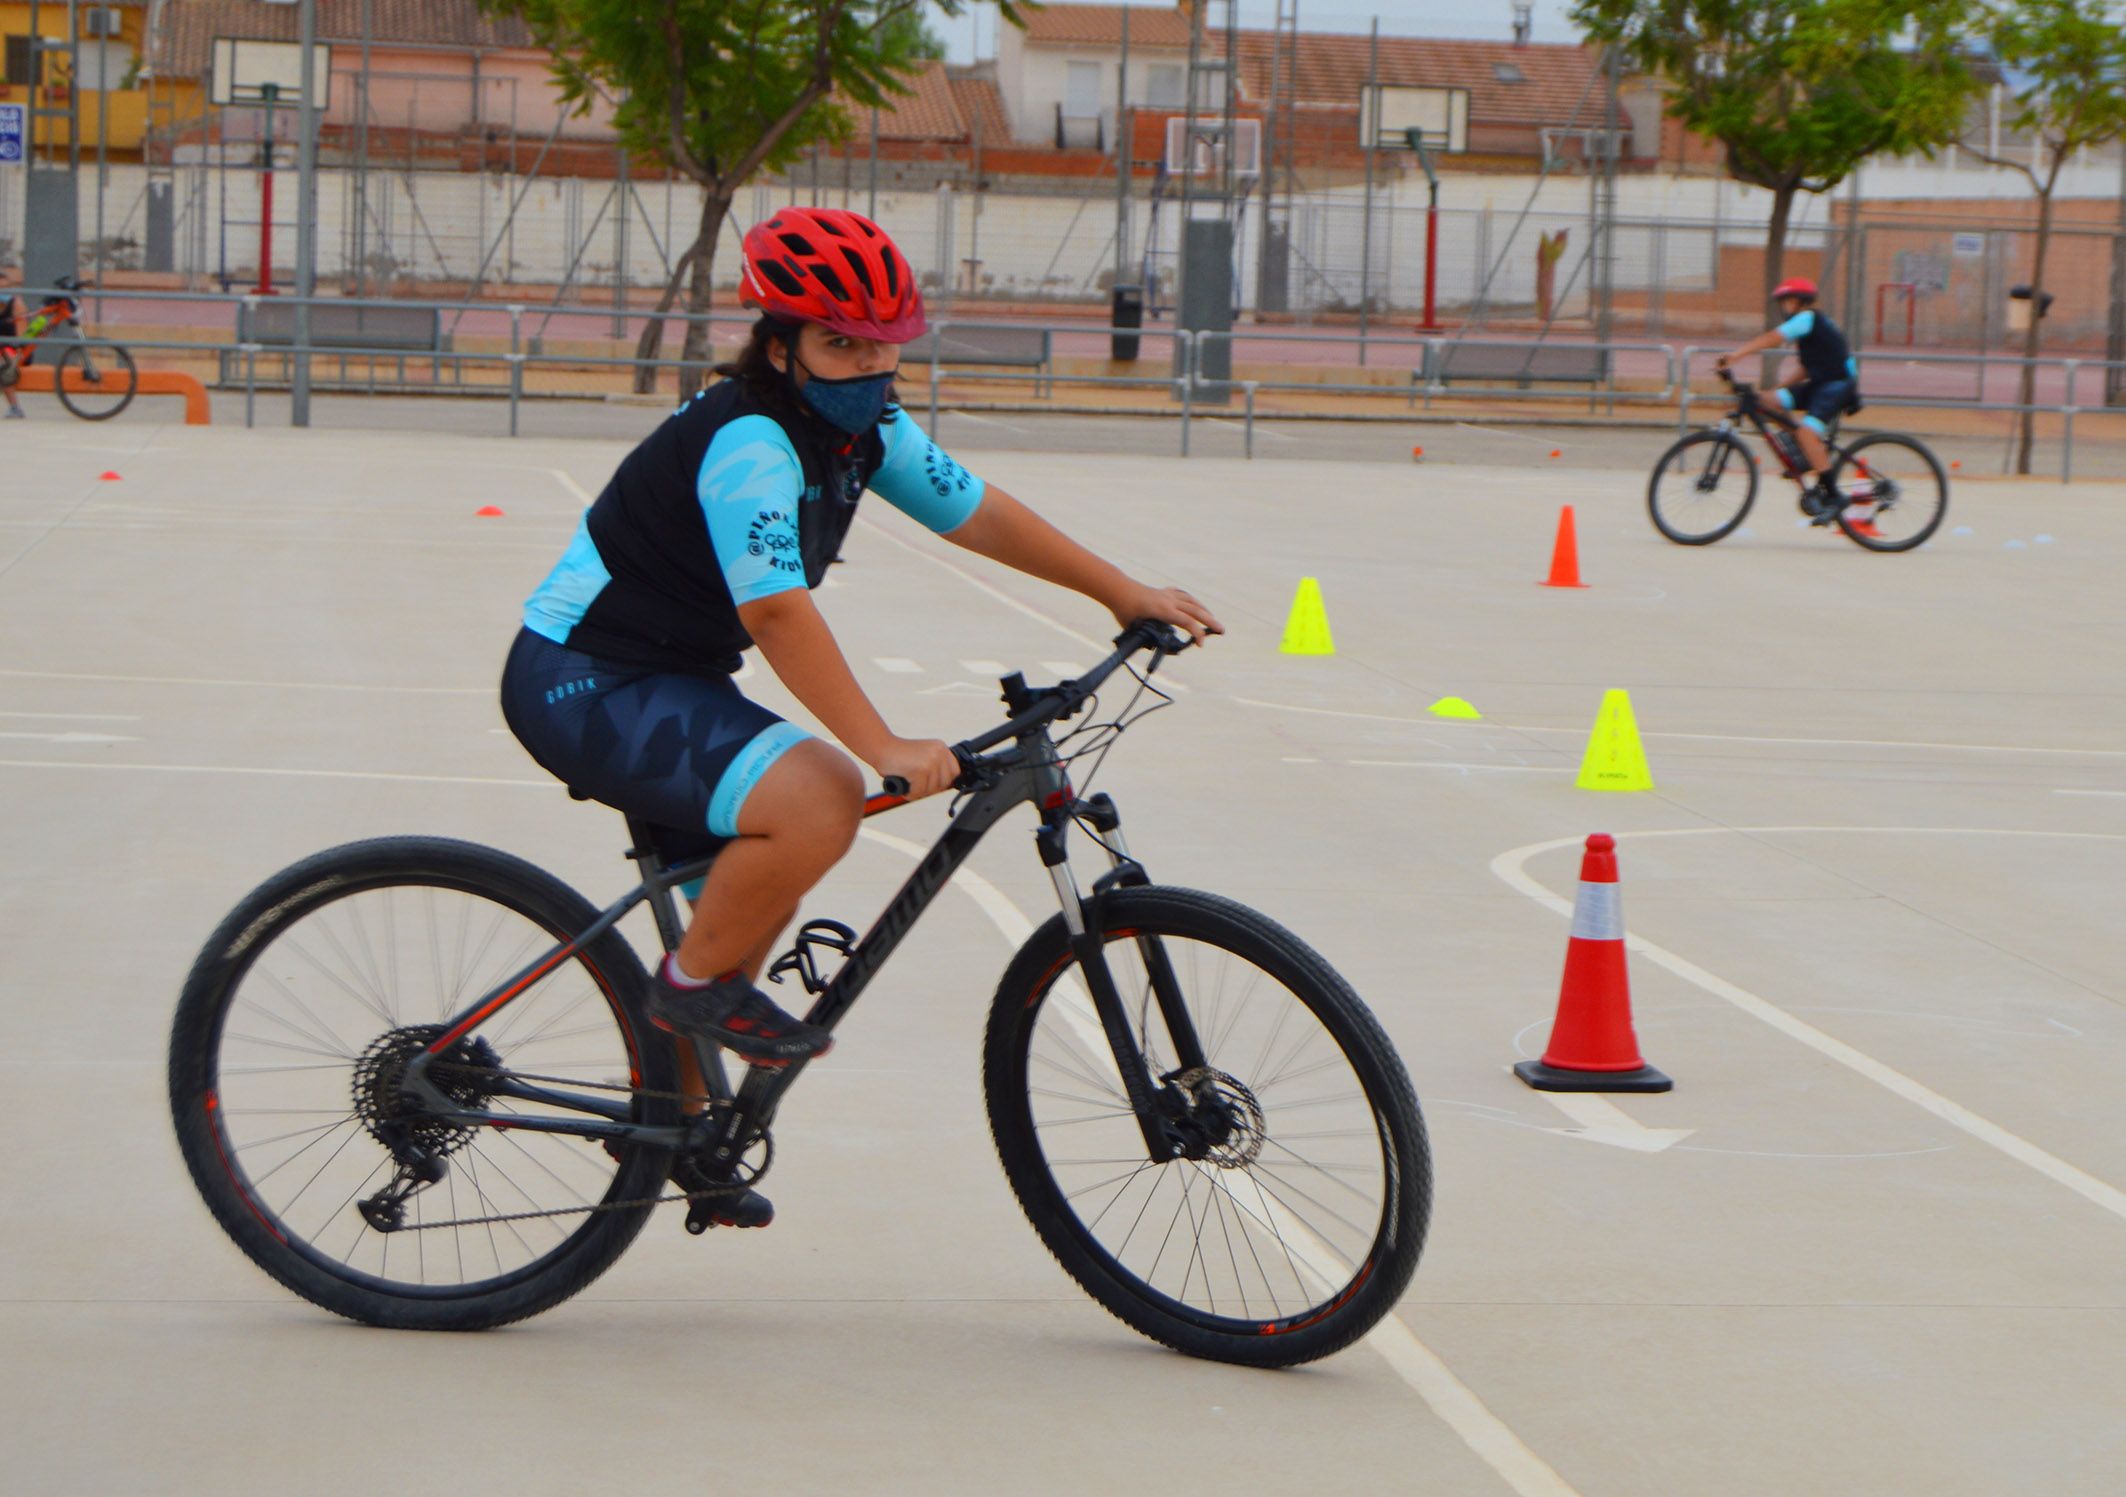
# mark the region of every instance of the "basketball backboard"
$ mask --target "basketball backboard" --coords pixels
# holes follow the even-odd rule
[[[301,100],[302,49],[299,44],[219,37],[212,42],[209,99],[214,104],[253,107],[299,107]],[[315,80],[319,95],[316,106],[321,112],[330,106],[331,48],[326,43],[313,46]]]
[[[1200,179],[1223,177],[1227,152],[1224,116],[1198,116],[1192,150],[1185,116],[1177,115],[1167,119],[1164,164],[1169,175],[1186,174]],[[1235,178],[1252,180],[1260,177],[1262,165],[1262,121],[1254,118],[1237,118],[1232,121],[1231,160]]]
[[[1419,130],[1428,151],[1455,153],[1467,151],[1469,92],[1465,89],[1399,85],[1382,85],[1360,88],[1360,144],[1385,149],[1410,149],[1410,130]]]

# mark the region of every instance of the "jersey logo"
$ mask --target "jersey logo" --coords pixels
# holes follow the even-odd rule
[[[925,457],[927,476],[935,492],[941,497],[948,497],[956,490],[964,493],[972,481],[966,470],[933,443]]]
[[[803,565],[797,554],[799,550],[794,518],[785,512],[778,509],[763,511],[755,517],[748,529],[746,548],[749,556],[766,557],[771,569],[798,574],[803,573]]]

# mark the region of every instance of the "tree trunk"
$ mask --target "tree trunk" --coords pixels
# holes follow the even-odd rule
[[[2041,340],[2044,275],[2052,221],[2053,195],[2057,174],[2056,169],[2040,192],[2037,236],[2030,284],[2030,320],[2025,339],[2024,364],[2019,384],[2018,404],[2026,408],[2020,413],[2016,473],[2026,475],[2030,472],[2034,439],[2034,411],[2027,408],[2034,404],[2036,364]]]
[[[705,193],[699,232],[694,251],[688,301],[689,316],[683,345],[679,384],[680,401],[689,400],[707,379],[705,365],[710,357],[711,341],[709,324],[698,319],[708,314],[711,305],[712,273],[717,242],[731,207],[732,195],[711,189]]]
[[[1774,188],[1774,200],[1768,229],[1764,261],[1763,306],[1770,307],[1772,290],[1782,279],[1787,233],[1793,202],[1798,189],[1794,183],[1786,182]],[[1781,353],[1776,348],[1763,355],[1760,373],[1760,386],[1768,391],[1776,384]]]
[[[637,361],[633,378],[633,391],[637,394],[649,394],[655,387],[657,372],[654,363],[661,348],[664,319],[676,299],[681,284],[704,246],[698,239],[674,261],[672,271],[638,340],[634,356]]]

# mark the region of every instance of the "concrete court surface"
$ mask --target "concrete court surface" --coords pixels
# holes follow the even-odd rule
[[[1232,634],[1173,671],[1190,690],[1122,742],[1101,774],[1156,878],[1222,890],[1282,919],[1337,963],[1383,1019],[1424,1098],[1439,1180],[1429,1251],[1397,1315],[1367,1342],[1302,1371],[1255,1373],[1172,1356],[1107,1317],[1049,1261],[1000,1178],[981,1110],[977,1049],[988,995],[1013,943],[972,898],[942,897],[784,1109],[769,1231],[690,1238],[664,1213],[590,1291],[518,1328],[462,1338],[362,1330],[283,1293],[220,1236],[184,1175],[166,1117],[163,1050],[176,989],[211,925],[257,880],[324,845],[397,830],[459,835],[527,854],[602,901],[626,886],[619,818],[566,800],[502,731],[491,688],[519,608],[624,448],[619,442],[181,428],[132,419],[104,429],[35,421],[8,430],[0,492],[1,1053],[14,1162],[0,1214],[0,1441],[9,1492],[340,1493],[465,1479],[527,1493],[613,1484],[780,1491],[1388,1490],[1448,1494],[2114,1494],[2126,1485],[2126,1148],[2115,1079],[2126,1053],[2117,904],[2126,883],[2126,488],[1970,484],[1934,544],[1887,558],[1794,526],[1788,497],[1769,493],[1745,537],[1694,551],[1658,539],[1629,471],[1272,464],[996,451],[975,466],[1142,575],[1183,580],[1222,611]],[[900,731],[963,737],[997,720],[987,660],[1048,676],[1093,657],[1108,629],[1090,605],[966,557],[873,504],[821,599],[861,677]],[[1573,1111],[1520,1086],[1507,1067],[1544,1047],[1583,836],[1619,833],[1640,1042],[1677,1090]],[[865,922],[941,817],[935,802],[879,819],[805,911]],[[1659,789],[1631,796],[1576,791],[1571,774],[1603,688],[1630,688]],[[970,866],[1033,920],[1053,899],[1021,827],[1000,828]],[[1299,576],[1321,579],[1340,653],[1280,657],[1277,634]],[[1540,588],[1558,502],[1576,502],[1587,591]],[[1451,692],[1486,713],[1476,724],[1426,715]]]

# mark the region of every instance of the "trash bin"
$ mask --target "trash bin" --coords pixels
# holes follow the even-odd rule
[[[1144,306],[1143,287],[1132,284],[1117,284],[1112,287],[1111,324],[1114,328],[1138,329],[1143,326]],[[1141,339],[1137,334],[1118,332],[1112,335],[1111,358],[1117,362],[1133,362],[1138,359]]]
[[[2010,332],[2025,332],[2029,330],[2032,288],[2026,284],[2010,288],[2007,325]],[[2056,297],[2050,291],[2042,293],[2038,300],[2038,315],[2040,319],[2047,314]]]

